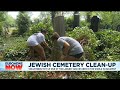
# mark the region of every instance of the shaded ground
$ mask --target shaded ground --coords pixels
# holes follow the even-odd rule
[[[63,79],[63,78],[66,74],[66,72],[34,72],[36,71],[32,72],[24,72],[20,71],[22,72],[0,72],[0,79]],[[103,72],[69,72],[70,74],[69,79],[107,79],[107,77],[105,73]]]

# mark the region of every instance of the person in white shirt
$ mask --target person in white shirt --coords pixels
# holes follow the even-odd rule
[[[34,57],[34,52],[38,52],[37,53],[39,56],[39,60],[46,60],[46,55],[45,54],[44,47],[43,46],[47,47],[50,51],[51,50],[47,43],[46,44],[45,38],[45,34],[48,32],[45,30],[41,30],[41,32],[37,33],[35,33],[28,38],[27,40],[27,44],[30,49],[31,57],[35,58]]]

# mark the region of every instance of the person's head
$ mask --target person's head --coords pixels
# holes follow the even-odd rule
[[[53,42],[54,41],[57,40],[60,36],[57,32],[54,32],[51,38]]]
[[[46,35],[47,34],[47,30],[42,29],[41,32],[42,34]]]

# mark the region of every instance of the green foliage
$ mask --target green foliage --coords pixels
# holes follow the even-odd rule
[[[15,19],[11,16],[7,14],[9,13],[6,13],[5,16],[4,27],[14,27],[16,23],[15,24]]]
[[[100,20],[101,18],[99,28],[102,29],[110,29],[117,30],[117,26],[120,25],[120,13],[115,11],[110,11],[112,12],[108,11],[106,12],[98,12],[98,16],[100,17]]]
[[[40,22],[39,18],[34,18],[34,21],[33,19],[32,24],[38,24]]]
[[[51,20],[50,18],[45,18],[43,21],[38,23],[39,24],[34,24],[31,26],[31,30],[26,33],[26,34],[31,35],[34,33],[40,32],[42,29],[47,30],[48,30],[48,32],[54,31],[53,30]]]
[[[17,29],[13,29],[12,32],[13,37],[14,36],[18,36],[18,30]]]
[[[27,36],[26,38],[24,37],[25,38],[21,37],[12,37],[8,39],[5,39],[7,40],[2,43],[6,43],[4,47],[4,53],[5,51],[4,56],[4,60],[21,60],[25,57],[26,57],[27,51],[27,47],[26,42]],[[22,56],[22,59],[21,58]]]
[[[65,18],[65,22],[66,30],[68,31],[72,31],[73,30],[73,26],[74,18],[72,17],[68,17],[70,18]]]
[[[104,29],[112,28],[111,27],[113,17],[112,12],[99,12],[99,15],[101,19],[99,28]]]
[[[85,21],[86,20],[82,20],[81,22],[80,20],[80,27],[90,27],[90,23]]]
[[[96,58],[94,51],[95,50],[90,49],[92,48],[90,47],[86,45],[87,46],[83,46],[84,53],[83,57],[84,55],[83,60],[90,60],[94,61]]]
[[[3,32],[3,28],[7,28],[8,29],[10,27],[15,26],[15,21],[10,15],[9,16],[7,12],[0,12],[0,33]]]
[[[1,11],[0,11],[0,33],[1,35],[3,24],[4,26],[5,16],[5,12]]]
[[[95,34],[92,30],[87,27],[81,27],[83,28],[77,27],[72,31],[67,33],[67,35],[76,39],[83,40],[81,39],[86,38],[88,40],[88,44],[87,45],[91,47],[93,49],[94,49],[98,46],[99,42],[99,40],[97,40],[97,38]]]
[[[29,31],[30,23],[30,18],[26,12],[19,12],[18,16],[17,17],[17,21],[18,29],[19,33],[17,34],[22,35],[27,31]]]
[[[7,61],[13,61],[11,60],[18,61],[25,61],[26,59],[26,57],[28,53],[27,54],[27,49],[22,49],[24,50],[12,50],[8,52],[7,51],[4,55],[4,60]]]
[[[0,35],[2,31],[3,22],[0,22]]]
[[[101,49],[102,51],[105,47],[110,48],[118,47],[120,50],[120,32],[111,30],[102,30],[104,31],[100,31],[96,33],[97,38],[100,40],[100,44],[98,45],[103,49]]]
[[[100,31],[96,33],[97,38],[100,40],[99,46],[98,46],[96,50],[96,55],[95,53],[96,57],[100,60],[111,61],[119,61],[120,55],[119,56],[120,50],[120,42],[119,44],[120,40],[120,32],[111,30],[102,30],[104,31]]]
[[[6,12],[0,11],[0,22],[3,21],[5,21],[5,16]]]
[[[112,24],[112,29],[115,30],[117,30],[117,26],[120,25],[120,12],[113,12],[113,17],[112,22],[111,26]]]
[[[39,16],[38,17],[40,21],[44,21],[44,19],[49,18],[50,18],[50,12],[47,12],[41,11]]]

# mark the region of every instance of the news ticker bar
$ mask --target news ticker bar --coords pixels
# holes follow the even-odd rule
[[[120,62],[114,61],[116,62],[112,61],[107,62],[109,61],[1,61],[0,64],[0,71],[120,71]]]

